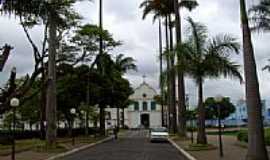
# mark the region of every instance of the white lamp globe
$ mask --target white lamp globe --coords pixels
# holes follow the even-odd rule
[[[71,114],[75,114],[76,113],[76,109],[75,108],[71,108],[70,111]]]
[[[20,102],[19,103],[19,99],[17,98],[12,98],[10,101],[10,106],[14,107],[18,107]]]
[[[85,111],[83,110],[80,111],[81,114],[85,114]]]
[[[215,98],[216,103],[217,102],[221,102],[223,100],[223,96],[221,95],[216,95]]]

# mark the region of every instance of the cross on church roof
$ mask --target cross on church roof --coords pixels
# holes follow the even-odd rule
[[[146,80],[146,75],[141,76],[143,77],[143,83],[146,83],[145,78]]]

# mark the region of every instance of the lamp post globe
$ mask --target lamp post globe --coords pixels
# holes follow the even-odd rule
[[[75,108],[71,108],[70,111],[71,114],[76,114],[76,109]]]
[[[221,102],[223,98],[223,96],[219,94],[217,95],[216,95],[214,99],[215,99],[216,102]]]
[[[11,158],[13,160],[15,160],[15,138],[16,122],[16,107],[18,107],[20,103],[18,98],[15,98],[15,97],[10,100],[10,105],[13,109],[13,115],[12,117],[13,121],[12,119],[13,123],[12,138],[12,147],[11,151],[12,149]]]
[[[75,143],[75,137],[73,132],[74,126],[74,121],[73,119],[72,125],[71,129],[72,127],[72,134],[71,132],[72,136],[72,144],[74,147]],[[71,108],[70,111],[71,114],[74,115],[76,114],[76,109],[75,108]]]
[[[19,99],[17,98],[12,98],[10,101],[10,106],[14,107],[18,107],[20,102],[19,103]]]
[[[84,115],[86,112],[83,110],[81,110],[80,113]]]
[[[222,134],[221,119],[221,105],[219,103],[223,100],[223,96],[221,95],[217,95],[215,98],[215,100],[217,103],[218,119],[218,131],[219,135],[218,133],[219,137],[219,153],[220,157],[223,157],[224,156],[223,149]]]

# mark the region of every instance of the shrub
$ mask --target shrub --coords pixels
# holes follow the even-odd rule
[[[243,130],[239,132],[237,136],[237,139],[242,142],[248,142],[248,134],[247,130]],[[266,145],[270,145],[270,128],[268,128],[264,130],[265,136],[265,143]]]
[[[28,131],[16,130],[14,134],[16,140],[33,139],[39,139],[40,137],[40,131]],[[0,144],[4,145],[8,145],[11,141],[12,136],[11,138],[12,132],[9,130],[0,130]],[[57,137],[68,137],[69,135],[69,130],[67,129],[58,129],[57,132]],[[73,135],[76,136],[84,135],[85,133],[85,128],[77,128],[72,130]],[[88,132],[90,135],[98,132],[98,128],[89,128]]]
[[[193,132],[197,131],[197,128],[195,127],[187,127],[187,131],[189,132],[193,131]]]
[[[248,142],[248,135],[247,131],[242,130],[238,132],[240,133],[237,134],[237,139],[242,142]]]

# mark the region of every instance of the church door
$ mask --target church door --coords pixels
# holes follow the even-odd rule
[[[150,124],[150,118],[149,114],[142,114],[141,117],[141,126],[142,124],[145,128],[149,128]]]

